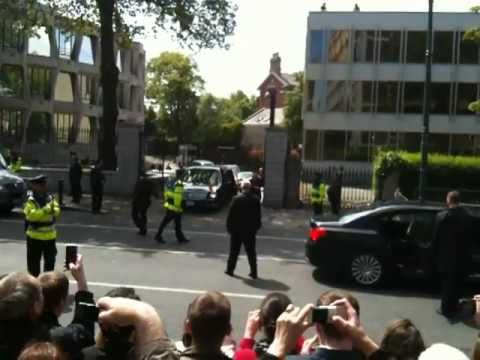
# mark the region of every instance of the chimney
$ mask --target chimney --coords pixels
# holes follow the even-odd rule
[[[270,64],[270,71],[271,73],[275,73],[279,75],[281,75],[281,58],[279,55],[279,53],[274,53],[271,59]]]

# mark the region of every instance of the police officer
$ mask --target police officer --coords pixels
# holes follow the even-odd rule
[[[102,203],[103,197],[103,191],[104,187],[105,177],[102,172],[102,166],[101,162],[97,162],[91,171],[90,176],[90,180],[92,200],[92,213],[97,214],[101,212]]]
[[[58,203],[52,195],[48,194],[47,189],[46,176],[40,175],[30,180],[31,190],[27,194],[27,199],[23,209],[25,216],[25,223],[27,242],[27,263],[29,273],[34,276],[38,276],[40,272],[40,263],[43,254],[44,262],[44,271],[51,271],[54,269],[57,251],[56,244],[57,232],[55,228],[55,223],[56,219],[60,214],[60,207]]]
[[[136,183],[133,196],[132,207],[132,218],[135,224],[139,229],[138,234],[144,236],[147,234],[147,212],[149,207],[151,203],[150,200],[152,195],[158,196],[154,192],[153,184],[148,178],[145,172],[142,171],[139,178]]]
[[[173,190],[167,188],[164,195],[165,200],[164,205],[166,212],[161,224],[155,237],[155,240],[160,243],[164,244],[165,242],[162,237],[162,233],[165,227],[173,220],[175,223],[175,232],[178,243],[186,243],[190,241],[184,236],[182,230],[181,219],[183,211],[184,201],[184,188],[182,182],[179,180],[177,180]]]
[[[14,161],[13,159],[9,166],[9,170],[14,173],[18,173],[20,171],[23,164],[22,159],[17,153],[15,156],[15,157]]]
[[[314,212],[314,216],[323,214],[323,203],[325,199],[326,195],[326,190],[327,186],[323,181],[321,174],[317,173],[314,180],[312,188],[311,197],[311,203]]]
[[[82,168],[80,164],[79,160],[76,154],[72,152],[71,160],[71,164],[69,170],[69,176],[71,189],[72,201],[75,203],[79,203],[82,195],[81,181],[82,175]]]

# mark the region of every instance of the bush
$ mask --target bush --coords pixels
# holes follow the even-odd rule
[[[480,192],[476,193],[479,187],[480,169],[480,158],[469,156],[452,156],[441,154],[430,154],[428,160],[426,195],[427,200],[443,200],[445,196],[445,192],[452,189],[457,189],[463,192],[463,200],[480,200]],[[374,180],[373,178],[374,189],[377,194],[383,189],[383,182],[388,176],[397,172],[399,173],[399,186],[403,194],[409,198],[418,198],[419,171],[421,163],[421,154],[417,153],[386,151],[379,151],[374,161]]]

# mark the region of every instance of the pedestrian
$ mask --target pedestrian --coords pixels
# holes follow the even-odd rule
[[[189,241],[185,236],[182,231],[182,224],[181,222],[184,205],[184,188],[183,183],[179,180],[177,180],[174,185],[174,189],[167,188],[164,195],[165,202],[164,203],[164,208],[166,209],[166,213],[162,221],[155,238],[156,241],[162,244],[166,243],[163,239],[162,234],[165,227],[173,220],[175,224],[175,232],[178,243],[188,243]]]
[[[437,214],[435,224],[433,248],[438,272],[441,278],[441,307],[436,311],[449,319],[454,318],[459,312],[459,300],[463,282],[469,272],[471,263],[473,223],[472,218],[463,207],[460,206],[460,193],[457,191],[452,191],[447,194],[446,202],[447,204],[447,209]]]
[[[260,199],[252,192],[252,188],[249,182],[242,183],[242,194],[238,195],[233,199],[228,215],[226,224],[228,233],[230,234],[230,252],[225,273],[230,276],[233,276],[241,246],[244,245],[247,255],[250,267],[250,272],[249,276],[254,279],[258,278],[256,251],[256,234],[261,227],[261,210]]]
[[[69,170],[69,174],[71,193],[73,203],[79,203],[82,196],[81,179],[83,174],[81,165],[77,156],[75,153],[72,153],[71,160],[71,164]]]
[[[260,167],[256,173],[254,175],[251,181],[251,191],[261,199],[262,199],[262,189],[264,186],[264,172],[262,167]]]
[[[39,275],[40,271],[40,264],[42,256],[44,260],[44,272],[54,270],[57,251],[56,244],[57,232],[55,226],[56,220],[60,214],[60,206],[53,196],[48,193],[47,188],[47,178],[43,174],[30,179],[31,190],[27,194],[27,199],[23,209],[25,217],[25,227],[27,242],[27,265],[29,273],[35,277]]]
[[[321,174],[317,173],[314,180],[312,187],[311,198],[311,203],[313,210],[314,216],[323,215],[323,204],[325,200],[327,185],[323,182],[323,178]]]
[[[105,177],[102,171],[102,165],[100,161],[98,161],[91,170],[90,176],[90,180],[92,201],[92,213],[97,214],[101,212],[103,196]]]
[[[335,179],[329,187],[327,193],[329,202],[330,202],[332,213],[336,215],[340,214],[341,204],[341,200],[343,180],[343,169],[339,169],[341,170],[335,175]]]
[[[147,211],[151,204],[151,196],[154,195],[158,197],[154,192],[153,184],[148,178],[145,172],[143,170],[140,174],[140,176],[135,185],[132,204],[132,218],[135,224],[139,230],[138,234],[144,236],[147,234],[147,222],[148,224]]]

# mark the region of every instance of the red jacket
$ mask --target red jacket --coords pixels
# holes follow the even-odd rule
[[[255,340],[247,338],[242,338],[239,344],[239,346],[234,355],[233,360],[257,360],[257,355],[254,350]],[[294,352],[294,354],[300,354],[305,338],[302,336],[298,338]]]

